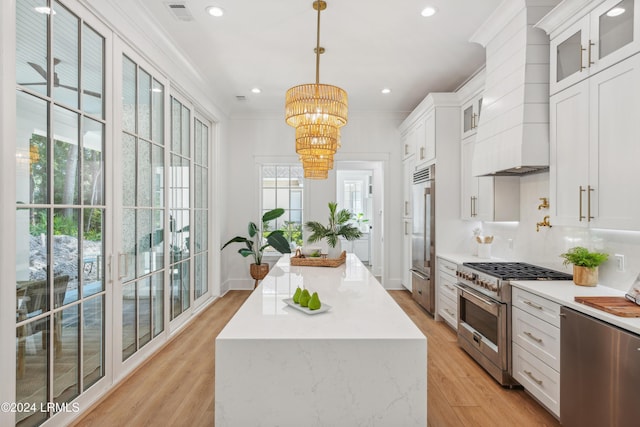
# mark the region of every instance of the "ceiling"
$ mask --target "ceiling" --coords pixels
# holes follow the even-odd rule
[[[327,9],[321,13],[321,46],[327,50],[320,59],[320,82],[340,86],[348,92],[350,111],[410,112],[429,92],[453,91],[484,63],[484,48],[467,40],[499,4],[501,0],[405,0],[396,3],[377,0],[327,0]],[[209,87],[206,92],[215,97],[214,103],[230,115],[256,112],[283,111],[285,92],[289,87],[315,81],[316,12],[312,7],[313,0],[278,0],[269,2],[253,0],[183,0],[170,3],[183,3],[193,17],[192,21],[181,21],[174,16],[167,5],[169,0],[109,0],[125,14],[134,5],[143,9],[149,18],[180,50]],[[206,6],[221,6],[226,13],[217,19],[205,13]],[[433,17],[425,18],[419,14],[425,6],[435,6],[438,11]],[[391,88],[391,94],[381,94],[382,88]],[[255,87],[262,89],[260,95],[250,92]],[[94,1],[94,5],[99,8],[100,2]]]

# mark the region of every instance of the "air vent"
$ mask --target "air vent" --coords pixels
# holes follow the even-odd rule
[[[245,95],[237,95],[236,97],[237,101],[246,101],[247,99]]]
[[[177,1],[173,1],[169,2],[165,2],[165,4],[168,8],[172,15],[177,19],[181,21],[193,21],[193,16],[187,7],[185,2]]]
[[[413,183],[415,184],[424,182],[433,179],[433,171],[431,167],[429,167],[424,169],[414,172],[413,177]]]

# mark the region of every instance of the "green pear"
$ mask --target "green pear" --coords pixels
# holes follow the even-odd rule
[[[321,303],[319,298],[317,292],[314,292],[310,299],[308,303],[308,308],[311,310],[316,310],[321,308]]]
[[[300,298],[302,291],[303,290],[299,287],[298,286],[293,296],[293,302],[297,304],[300,302]]]
[[[301,293],[300,297],[299,302],[302,307],[307,307],[310,299],[310,294],[308,290],[306,289],[304,289]]]

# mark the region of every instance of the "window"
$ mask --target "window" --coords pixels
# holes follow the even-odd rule
[[[285,214],[275,220],[268,226],[267,231],[279,229],[283,230],[287,240],[301,246],[303,242],[302,234],[303,224],[303,192],[304,174],[302,166],[298,165],[263,165],[261,169],[262,213],[279,207],[285,210]]]

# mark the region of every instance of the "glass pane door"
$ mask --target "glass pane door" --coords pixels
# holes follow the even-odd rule
[[[164,113],[164,86],[145,70],[127,56],[123,56],[122,131],[121,137],[122,175],[121,201],[122,209],[121,248],[119,252],[118,275],[122,288],[122,360],[126,360],[164,330],[164,296],[165,242],[168,234],[165,229],[165,218],[164,175],[165,153],[163,133]]]
[[[36,406],[36,410],[16,413],[16,422],[20,425],[38,425],[55,414],[46,410],[48,402],[65,403],[73,400],[105,375],[105,241],[105,167],[104,64],[105,38],[58,2],[26,1],[16,2],[16,77],[17,91],[16,114],[16,225],[16,403]],[[44,4],[52,8],[56,14],[40,14],[33,8]]]

